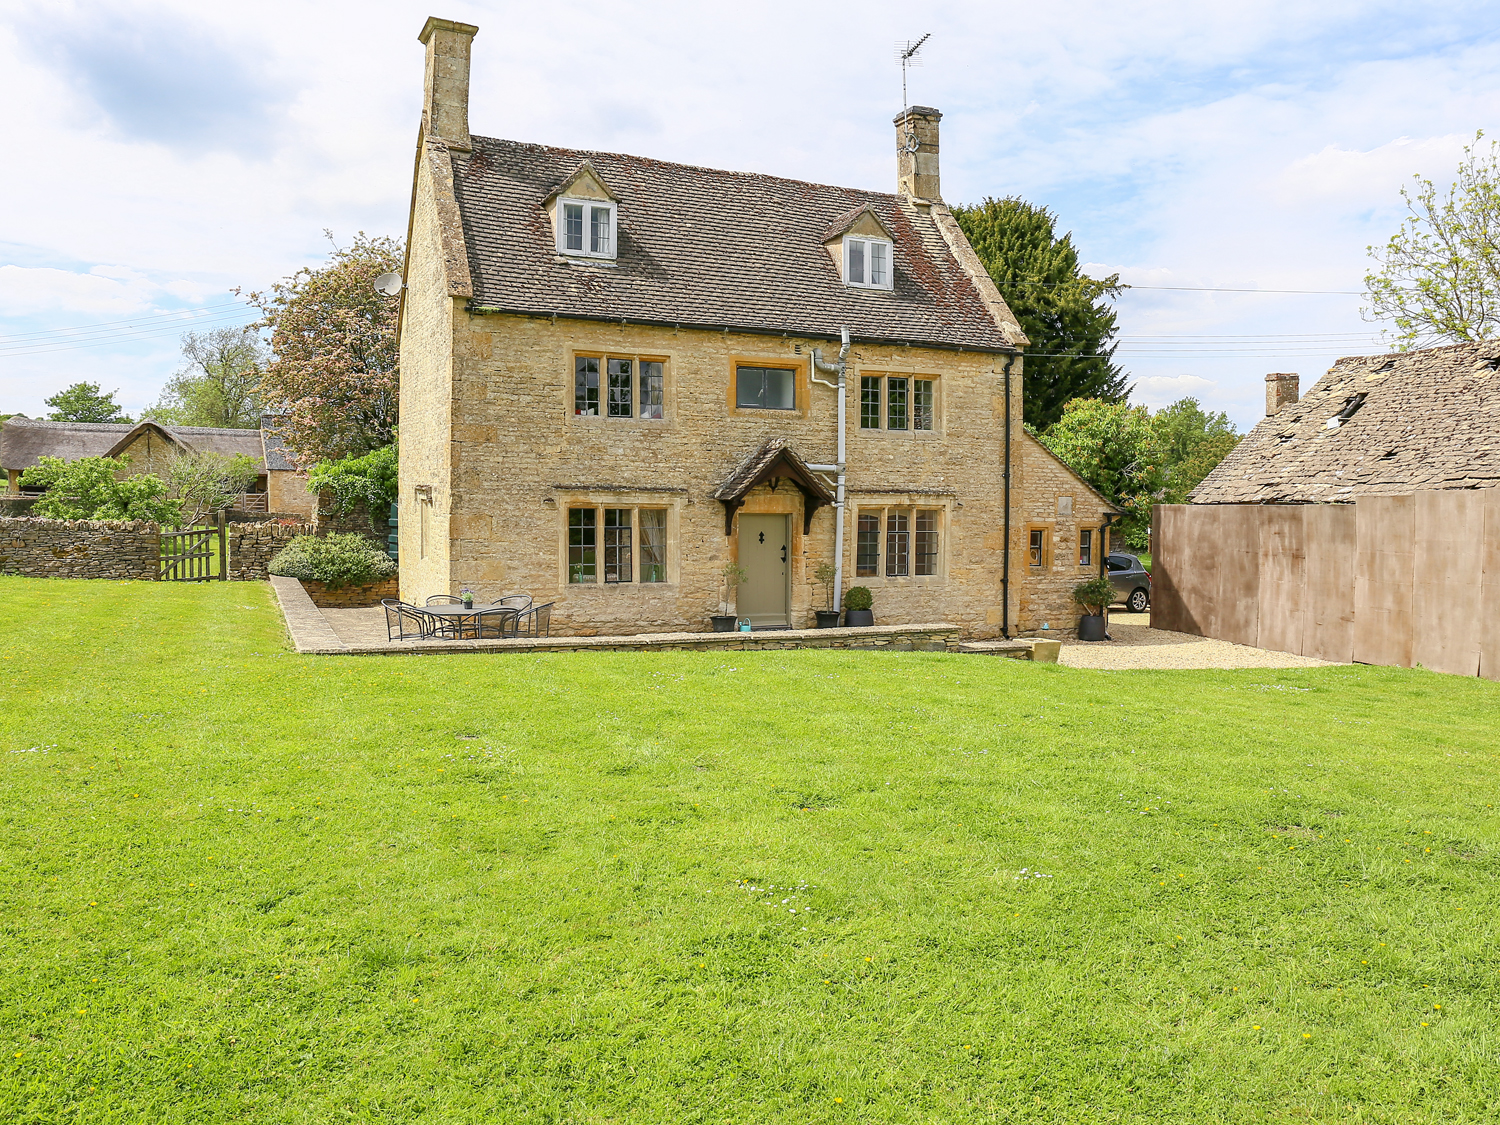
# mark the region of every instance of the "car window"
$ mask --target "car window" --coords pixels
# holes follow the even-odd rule
[[[1109,555],[1106,561],[1107,568],[1112,571],[1122,571],[1130,569],[1130,562],[1126,557],[1117,555]]]

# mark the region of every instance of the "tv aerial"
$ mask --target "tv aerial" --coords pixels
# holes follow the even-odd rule
[[[403,288],[401,273],[388,272],[380,275],[374,279],[373,286],[377,293],[390,297],[399,296]]]
[[[931,37],[931,31],[914,41],[898,42],[895,47],[895,56],[902,68],[903,111],[902,118],[904,130],[903,152],[916,153],[921,144],[909,120],[907,81],[908,69],[924,65],[919,53],[920,49]]]

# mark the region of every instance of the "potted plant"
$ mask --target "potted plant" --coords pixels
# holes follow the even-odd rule
[[[873,626],[874,622],[872,609],[873,595],[868,588],[861,586],[849,587],[843,598],[845,613],[845,626],[850,627],[864,627]]]
[[[816,628],[837,628],[840,620],[840,611],[834,606],[834,582],[837,576],[837,570],[831,563],[825,562],[818,566],[814,572],[814,578],[822,586],[824,593],[825,608],[816,610]]]
[[[1107,577],[1099,576],[1075,587],[1072,593],[1073,601],[1087,612],[1079,618],[1078,637],[1080,641],[1101,641],[1109,639],[1107,633],[1107,610],[1115,596],[1113,585]]]
[[[465,609],[472,609],[475,595],[472,590],[464,589],[459,594],[460,598]]]
[[[738,616],[730,610],[736,587],[748,577],[748,573],[736,563],[732,561],[724,566],[721,572],[722,579],[720,613],[711,617],[713,632],[732,632],[736,630]]]

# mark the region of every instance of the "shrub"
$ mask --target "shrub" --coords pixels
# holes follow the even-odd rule
[[[309,471],[308,491],[332,496],[338,516],[347,515],[361,503],[365,504],[372,519],[384,519],[398,493],[398,448],[393,444],[360,456],[317,462]]]
[[[845,609],[859,611],[872,609],[873,601],[873,596],[869,588],[861,586],[852,586],[845,592],[843,603]]]
[[[20,482],[23,486],[42,487],[48,489],[32,508],[32,515],[44,518],[76,520],[142,520],[175,527],[181,522],[181,502],[167,496],[167,486],[159,477],[147,474],[117,479],[116,474],[129,466],[128,458],[91,457],[70,461],[43,455],[38,464],[22,473]]]
[[[293,538],[269,563],[269,572],[274,575],[321,582],[333,589],[348,585],[362,585],[392,577],[397,571],[396,563],[374,544],[363,536],[351,534],[332,534],[326,537],[300,536]]]
[[[1107,577],[1098,576],[1075,587],[1072,594],[1074,602],[1084,609],[1101,613],[1115,600],[1115,591],[1112,583]]]

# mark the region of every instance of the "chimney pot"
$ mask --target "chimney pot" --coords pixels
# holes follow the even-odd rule
[[[424,137],[443,140],[450,148],[465,151],[473,149],[468,125],[469,77],[472,39],[479,29],[475,26],[430,16],[419,35],[419,40],[426,48],[426,59],[422,126]]]
[[[939,123],[942,115],[937,109],[923,106],[913,106],[894,117],[898,154],[898,192],[912,198],[930,201],[941,201],[939,166]]]
[[[1299,397],[1299,375],[1295,373],[1270,373],[1265,376],[1266,384],[1266,417],[1272,416],[1278,413],[1283,406],[1297,402]]]

